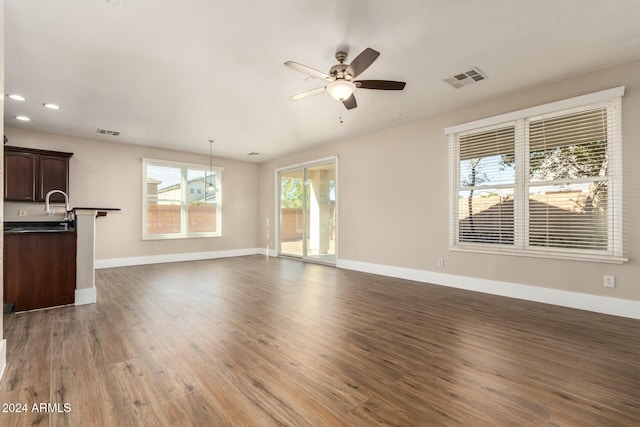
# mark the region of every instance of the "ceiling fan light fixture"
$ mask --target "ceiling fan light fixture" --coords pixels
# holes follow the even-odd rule
[[[354,93],[356,89],[356,85],[350,81],[344,80],[336,80],[328,85],[326,88],[327,92],[337,101],[343,101],[347,99]]]

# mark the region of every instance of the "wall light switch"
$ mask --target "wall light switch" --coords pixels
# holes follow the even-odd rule
[[[604,278],[604,287],[609,288],[615,288],[615,276],[609,275],[605,275]]]

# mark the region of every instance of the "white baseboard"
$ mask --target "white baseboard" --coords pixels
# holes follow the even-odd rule
[[[92,304],[97,302],[97,289],[94,287],[90,288],[75,289],[75,300],[74,304],[79,305]]]
[[[428,271],[339,259],[336,266],[340,268],[433,284],[457,288],[497,295],[572,308],[612,315],[640,319],[640,301],[628,300],[534,286],[484,279],[440,273]]]
[[[266,248],[248,248],[244,249],[225,250],[217,251],[197,252],[179,253],[173,254],[133,257],[102,259],[95,260],[95,268],[98,269],[119,267],[140,265],[164,263],[212,259],[254,255],[260,254],[264,255],[266,252]]]
[[[277,251],[274,249],[268,248],[270,249],[264,248],[260,248],[258,249],[257,250],[257,254],[264,255],[266,256],[268,251],[268,256],[271,257],[277,257],[278,255]]]
[[[4,340],[0,340],[0,380],[1,380],[4,374],[6,367],[6,339],[2,339]]]

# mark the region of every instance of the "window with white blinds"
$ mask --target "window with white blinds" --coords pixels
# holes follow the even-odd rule
[[[460,154],[459,159],[459,188],[456,195],[458,202],[458,241],[465,242],[486,243],[504,245],[512,245],[514,240],[514,216],[515,168],[507,163],[507,159],[514,159],[515,141],[515,128],[512,124],[504,127],[461,135],[459,139]]]
[[[221,180],[222,169],[203,165],[188,164],[143,158],[143,239],[162,239],[221,236],[220,202],[222,193]]]
[[[449,136],[451,183],[450,243],[452,249],[561,258],[616,262],[626,261],[623,234],[621,99],[625,88],[613,89],[453,127],[446,130]]]

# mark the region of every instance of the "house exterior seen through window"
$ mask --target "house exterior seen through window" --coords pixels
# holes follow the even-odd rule
[[[221,168],[213,168],[203,165],[189,164],[149,159],[143,159],[143,239],[162,239],[221,236],[221,224],[220,205],[222,194]]]
[[[622,163],[621,98],[624,88],[618,88],[448,128],[451,178],[450,245],[452,249],[496,253],[615,262],[625,262],[622,229]]]

